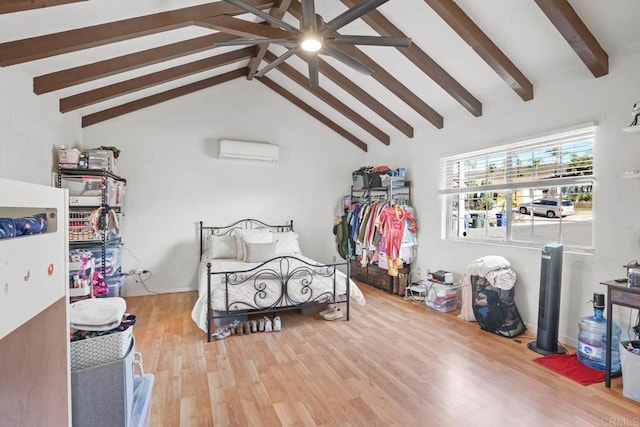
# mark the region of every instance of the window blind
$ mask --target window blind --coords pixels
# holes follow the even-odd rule
[[[474,152],[442,158],[441,167],[441,194],[452,194],[469,191],[489,191],[503,189],[527,188],[540,185],[559,186],[583,182],[592,182],[594,177],[593,160],[593,146],[596,129],[595,125],[588,125],[544,136]]]

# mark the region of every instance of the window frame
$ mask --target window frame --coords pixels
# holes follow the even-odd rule
[[[540,247],[549,241],[542,242],[534,230],[535,215],[531,212],[531,230],[530,241],[514,239],[513,229],[518,203],[513,201],[519,191],[528,190],[530,197],[528,202],[533,210],[535,201],[545,202],[544,190],[554,189],[555,193],[551,197],[561,202],[550,205],[550,209],[560,210],[568,195],[589,194],[592,202],[596,186],[596,178],[594,169],[597,126],[594,122],[552,132],[545,135],[526,139],[486,149],[442,157],[440,161],[440,190],[442,213],[442,239],[454,241],[467,241],[504,246]],[[552,151],[555,157],[560,152],[560,164],[557,160],[552,176],[532,174],[529,179],[519,180],[514,172],[514,160],[524,153],[540,153],[544,150]],[[563,223],[572,223],[560,215],[556,218],[558,225],[558,241],[564,245],[567,251],[591,254],[595,252],[593,232],[595,221],[592,213],[589,217],[590,231],[584,238],[590,241],[583,244],[569,238],[565,244],[563,240]],[[465,233],[470,228],[489,228],[487,213],[494,210],[496,199],[504,199],[504,211],[498,218],[504,228],[505,237],[489,238],[487,231],[483,237]],[[496,171],[495,165],[491,171],[490,159],[502,159],[504,175],[497,175],[505,180],[496,184],[490,179],[477,181],[476,176],[470,173],[469,163],[484,162],[484,170],[478,177],[485,173],[489,176]],[[480,202],[481,210],[474,209],[483,218],[477,223],[469,224],[469,217],[473,217],[470,201]],[[566,167],[579,158],[580,169]],[[547,168],[547,175],[551,173],[551,165],[538,161]],[[576,193],[572,193],[573,189],[581,189]],[[562,161],[570,156],[571,161]],[[461,223],[465,231],[461,234]],[[563,167],[558,170],[558,163]],[[483,225],[486,217],[487,226]],[[544,224],[538,221],[539,227]],[[580,152],[577,147],[583,147]]]

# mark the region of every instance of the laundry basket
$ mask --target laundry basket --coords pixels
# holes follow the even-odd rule
[[[133,327],[129,327],[123,331],[86,339],[70,342],[70,351],[71,369],[75,370],[92,367],[123,358],[127,353],[130,347],[132,338]]]
[[[640,341],[624,341],[619,343],[619,350],[622,367],[623,389],[623,396],[636,401],[640,402]],[[635,349],[635,352],[628,350],[630,348]]]

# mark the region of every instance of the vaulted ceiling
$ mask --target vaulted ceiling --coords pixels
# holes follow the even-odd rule
[[[595,2],[558,0],[482,0],[391,0],[343,28],[340,33],[412,38],[409,48],[340,45],[340,51],[374,71],[370,76],[360,75],[332,57],[319,56],[320,85],[310,87],[304,55],[293,55],[260,78],[255,74],[287,50],[275,44],[216,47],[215,43],[279,33],[273,26],[227,2],[141,0],[134,3],[114,0],[0,0],[0,67],[22,67],[33,79],[33,93],[58,97],[60,115],[79,110],[83,128],[236,79],[246,79],[269,88],[363,150],[371,143],[390,144],[392,135],[414,136],[414,129],[420,126],[445,127],[445,114],[461,110],[476,118],[483,115],[483,103],[495,93],[509,91],[519,103],[533,100],[535,93],[534,81],[543,79],[553,67],[581,62],[587,78],[598,78],[609,73],[609,57],[598,40],[603,34],[609,43],[620,42],[599,28],[598,38],[588,26],[610,18],[598,15],[611,5],[593,6]],[[302,13],[300,0],[244,1],[298,28]],[[316,13],[328,20],[359,4],[361,0],[316,0]]]

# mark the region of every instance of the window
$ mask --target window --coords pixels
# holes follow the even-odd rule
[[[593,247],[592,229],[593,223],[592,207],[594,183],[593,165],[594,125],[568,130],[537,138],[474,152],[443,158],[441,162],[441,192],[445,202],[446,238],[494,242],[504,244],[537,246],[551,242],[559,242],[573,250],[592,251]]]

